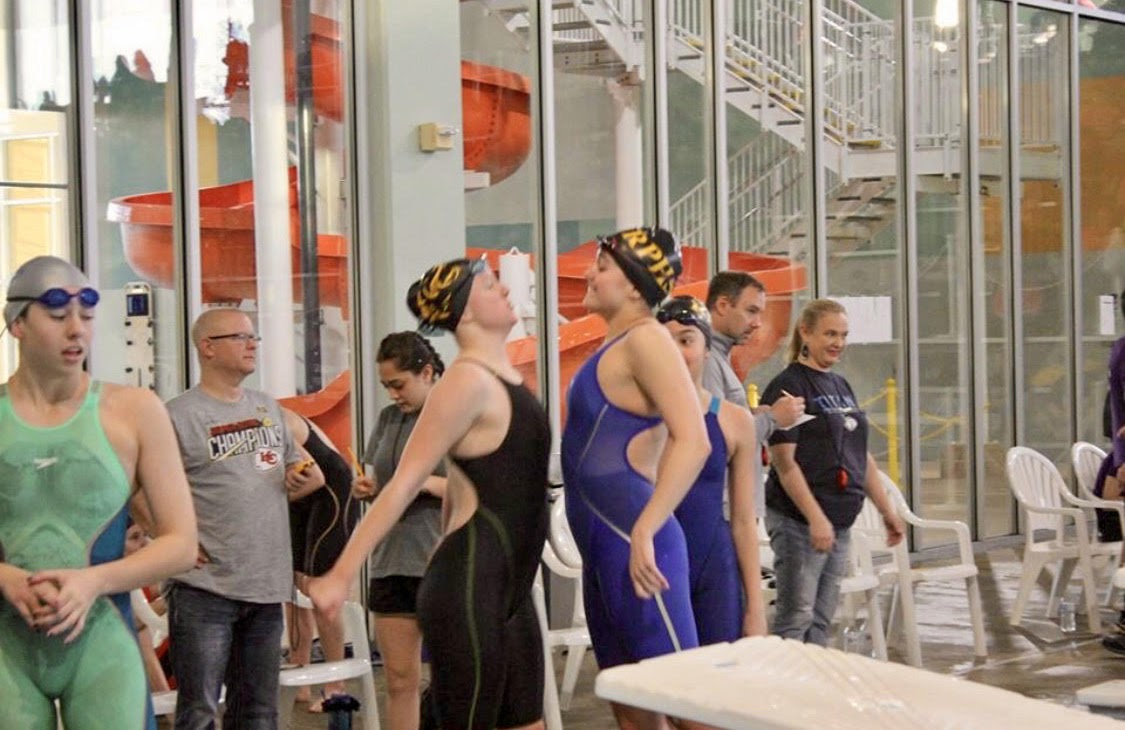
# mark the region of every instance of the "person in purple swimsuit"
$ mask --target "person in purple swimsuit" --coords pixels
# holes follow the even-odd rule
[[[1109,389],[1108,397],[1111,420],[1112,448],[1101,465],[1095,485],[1095,493],[1106,499],[1121,499],[1125,490],[1125,336],[1117,339],[1112,348],[1109,363],[1108,381]],[[1115,653],[1125,655],[1125,636],[1117,635],[1103,639],[1103,647]],[[1116,628],[1125,633],[1125,609],[1123,609],[1116,623]],[[1124,318],[1125,316],[1125,290],[1117,297]],[[1110,513],[1113,523],[1117,522],[1116,513]]]
[[[657,324],[652,311],[670,292],[681,269],[678,244],[670,231],[640,227],[599,239],[598,254],[586,274],[585,306],[608,323],[607,342],[581,367],[572,382],[567,398],[568,414],[562,441],[562,463],[567,495],[567,517],[583,560],[584,605],[598,667],[606,668],[699,645],[691,606],[687,551],[683,532],[672,514],[697,477],[710,450],[699,401],[687,369],[667,329]],[[649,711],[613,704],[617,724],[631,728],[664,727],[665,717]]]
[[[748,411],[703,388],[704,365],[712,357],[710,315],[703,302],[689,295],[673,297],[657,311],[657,320],[666,326],[680,349],[694,381],[704,414],[712,450],[697,480],[674,513],[685,534],[689,559],[692,605],[700,645],[733,641],[745,636],[765,636],[767,629],[760,577],[760,564],[754,500],[756,471],[754,461],[759,456],[755,417]],[[724,518],[723,503],[729,489],[730,524]]]

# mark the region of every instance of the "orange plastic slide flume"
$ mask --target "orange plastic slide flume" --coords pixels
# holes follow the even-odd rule
[[[493,186],[517,171],[530,152],[530,86],[526,77],[501,69],[462,60],[462,93],[464,169],[488,173]],[[200,190],[202,299],[209,304],[256,299],[253,182],[248,180]],[[136,273],[157,286],[173,288],[172,192],[156,192],[115,198],[108,206],[107,219],[120,224],[125,258]],[[790,319],[790,294],[806,287],[805,267],[779,258],[732,253],[730,267],[751,272],[763,280],[772,296],[766,322],[752,343],[734,349],[735,368],[741,377],[752,365],[771,356],[784,334]],[[595,350],[605,336],[605,325],[599,318],[586,315],[580,303],[585,291],[584,271],[595,251],[593,241],[559,256],[560,313],[570,321],[560,327],[560,369],[564,390],[583,361]],[[318,115],[341,120],[339,33],[336,22],[315,14],[309,26],[312,34],[313,100]],[[341,449],[351,445],[350,372],[344,371],[319,392],[283,399],[285,404],[316,422]],[[348,317],[347,245],[342,236],[321,234],[316,239],[320,305],[341,307],[344,318]],[[684,247],[685,272],[677,292],[705,296],[707,274],[706,253],[703,249]],[[231,95],[249,89],[248,50],[244,42],[231,40],[225,60],[230,70],[226,91]],[[294,301],[302,301],[295,169],[290,169],[289,217]],[[508,343],[509,354],[533,388],[536,383],[537,340],[532,336]],[[293,99],[293,53],[286,49],[287,98]],[[493,269],[499,271],[499,250],[487,253]]]
[[[731,353],[732,363],[738,376],[743,379],[754,366],[770,358],[788,334],[792,308],[792,295],[807,288],[806,266],[777,257],[745,253],[730,253],[730,268],[751,273],[763,283],[770,295],[762,325],[751,340],[734,348]],[[602,318],[586,313],[582,303],[586,288],[584,273],[596,253],[596,242],[590,241],[560,255],[558,262],[559,312],[570,320],[559,327],[560,381],[564,393],[576,371],[602,342],[607,330]],[[707,251],[702,248],[686,246],[682,250],[684,269],[673,295],[689,294],[703,300],[706,296],[708,282]],[[508,343],[509,355],[532,389],[536,390],[538,344],[536,337],[526,337]],[[498,273],[500,250],[468,249],[469,257],[486,255],[492,269]]]

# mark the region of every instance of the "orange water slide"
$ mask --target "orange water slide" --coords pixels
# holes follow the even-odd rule
[[[499,183],[519,169],[531,150],[530,85],[523,75],[462,60],[462,116],[465,169],[489,173],[491,185]],[[248,180],[199,190],[202,299],[208,304],[257,299],[253,182]],[[173,200],[169,191],[119,197],[108,204],[107,217],[121,226],[124,255],[130,266],[149,282],[168,289],[174,286]],[[772,296],[766,322],[753,342],[735,349],[733,357],[739,375],[774,352],[790,321],[790,294],[806,287],[805,267],[778,258],[745,254],[732,254],[731,267],[752,272],[764,281]],[[586,315],[580,303],[585,291],[584,271],[593,255],[595,243],[589,242],[559,257],[560,312],[570,321],[560,327],[561,377],[564,389],[577,369],[604,339],[605,325],[600,319]],[[311,23],[314,108],[323,116],[338,121],[342,114],[338,28],[334,21],[315,15]],[[316,393],[284,399],[285,404],[315,421],[341,449],[351,444],[350,373],[345,371]],[[321,305],[340,307],[348,318],[347,246],[342,236],[321,234],[316,241]],[[707,277],[706,251],[684,247],[685,272],[677,291],[704,297]],[[289,218],[294,301],[302,301],[295,169],[290,170]],[[227,53],[229,95],[249,89],[248,50],[243,42],[231,40]],[[531,384],[536,384],[537,339],[532,336],[509,343],[509,354]],[[293,80],[292,52],[286,51],[286,79]],[[499,251],[487,251],[493,269],[499,271]],[[291,82],[286,94],[293,99]]]
[[[752,340],[732,349],[732,363],[738,376],[744,379],[754,366],[770,358],[789,333],[792,308],[792,295],[808,288],[806,266],[779,257],[736,252],[730,254],[729,268],[750,273],[763,283],[770,295],[761,326]],[[586,289],[585,272],[596,252],[596,243],[591,241],[560,255],[558,261],[559,313],[569,321],[559,327],[561,381],[565,389],[578,366],[600,345],[607,327],[600,318],[587,314],[582,302]],[[689,294],[705,300],[709,276],[707,250],[686,245],[682,250],[684,271],[673,294]],[[531,384],[536,381],[537,338],[528,337],[508,343],[509,355]],[[499,273],[499,258],[504,252],[490,249],[469,249],[467,255],[471,257],[486,256],[493,271]]]

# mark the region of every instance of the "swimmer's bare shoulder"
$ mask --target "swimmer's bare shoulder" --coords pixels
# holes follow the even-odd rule
[[[99,407],[102,425],[131,482],[135,481],[138,464],[143,452],[156,451],[158,457],[179,465],[180,457],[178,446],[166,408],[156,393],[146,388],[109,383],[103,383]]]

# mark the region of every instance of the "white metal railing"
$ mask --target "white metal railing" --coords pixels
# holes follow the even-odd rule
[[[894,24],[878,18],[850,0],[829,0],[823,13],[826,98],[826,125],[828,134],[845,143],[894,143]],[[726,43],[726,68],[730,75],[762,90],[796,118],[803,117],[805,89],[804,0],[775,0],[767,4],[758,0],[734,0]],[[698,50],[702,48],[705,35],[704,18],[699,0],[673,0],[669,20],[671,38]]]
[[[853,0],[825,0],[822,22],[823,78],[825,89],[825,124],[827,136],[846,146],[864,145],[891,149],[896,146],[895,119],[897,111],[894,21],[880,18]],[[728,4],[726,64],[729,75],[757,88],[756,99],[780,108],[797,120],[805,115],[805,28],[806,0],[735,0]],[[932,18],[916,18],[913,25],[916,148],[954,148],[960,145],[960,28],[936,28]],[[1020,73],[1024,84],[1021,108],[1022,137],[1025,144],[1058,144],[1065,131],[1054,94],[1064,87],[1050,82],[1059,64],[1050,63],[1049,53],[1059,44],[1041,44],[1042,29],[1020,29]],[[604,39],[611,28],[637,44],[641,43],[645,8],[644,0],[592,0],[554,9],[555,37],[564,48],[567,43]],[[1001,54],[1006,50],[1004,25],[981,19],[979,52],[982,96],[981,139],[1002,139],[1005,122],[1000,103],[1007,80]],[[702,0],[670,0],[668,20],[671,38],[702,52],[706,20]],[[594,15],[609,21],[593,22]]]
[[[801,152],[777,135],[764,132],[729,158],[730,197],[729,201],[732,251],[762,251],[793,231],[800,222],[807,207],[803,198],[804,167]],[[670,209],[670,225],[684,241],[705,241],[710,224],[710,198],[712,191],[709,180],[704,179],[677,200]]]
[[[801,224],[808,207],[805,198],[805,167],[803,157],[795,147],[787,144],[771,168],[746,179],[740,190],[732,187],[729,203],[730,213],[730,247],[732,251],[747,252],[769,251],[776,243],[795,232]],[[737,155],[732,159],[733,167],[737,166]],[[776,135],[768,134],[763,138],[776,138]],[[732,169],[732,181],[735,174]]]
[[[961,36],[958,28],[937,28],[931,18],[916,18],[914,24],[912,42],[914,57],[914,87],[915,137],[914,144],[916,148],[934,148],[959,144],[961,135],[960,124],[960,52]]]
[[[1047,31],[1029,28],[1021,31],[1018,38],[1019,56],[1020,104],[1020,133],[1022,145],[1062,147],[1068,134],[1069,114],[1069,102],[1065,97],[1068,89],[1066,43],[1050,42],[1050,38],[1044,35]],[[1002,72],[1003,68],[998,68],[997,73]]]
[[[674,231],[682,241],[698,245],[707,240],[710,226],[710,205],[711,187],[709,178],[705,177],[670,206],[669,213],[670,230]]]
[[[822,23],[823,37],[825,123],[830,135],[847,144],[870,144],[889,148],[894,146],[896,137],[895,130],[896,93],[895,82],[895,36],[893,24],[887,21],[860,21],[826,12]]]
[[[589,22],[589,16],[584,8],[576,2],[575,6],[554,8],[553,13],[553,26],[563,26],[553,32],[556,42],[590,42],[604,39],[603,30],[598,28],[596,24]],[[594,4],[609,18],[614,26],[624,32],[635,41],[641,40],[640,34],[643,28],[643,10],[641,0],[597,0]]]
[[[930,17],[915,19],[912,42],[914,48],[915,126],[917,148],[958,147],[961,141],[960,114],[962,36],[959,28],[937,28]],[[1043,146],[1060,146],[1066,134],[1066,103],[1055,95],[1065,92],[1065,83],[1057,77],[1067,66],[1057,57],[1063,44],[1042,44],[1042,32],[1018,28],[1021,136],[1023,144]],[[994,144],[1008,137],[1007,116],[1004,110],[1008,97],[1007,31],[1003,25],[982,22],[979,32],[978,58],[979,90],[979,137],[984,142]]]
[[[821,24],[826,135],[846,149],[863,146],[893,149],[897,143],[896,43],[894,21],[879,18],[853,0],[825,0]],[[754,98],[802,121],[806,112],[806,0],[734,0],[728,5],[725,63],[730,83],[740,81],[754,90]],[[765,133],[730,158],[730,216],[732,251],[766,250],[799,229],[806,209],[803,155],[778,134]],[[937,28],[931,18],[915,18],[911,32],[914,59],[915,149],[955,149],[961,145],[961,28]],[[1060,44],[1042,44],[1042,32],[1020,27],[1019,32],[1021,95],[1021,142],[1026,145],[1059,145],[1066,133],[1065,106],[1055,96],[1067,87],[1053,76],[1066,66],[1051,55]],[[567,41],[596,41],[615,31],[636,44],[641,44],[645,3],[641,0],[593,0],[554,10],[555,37],[564,48]],[[1007,121],[1003,109],[1007,99],[1006,28],[983,19],[979,26],[980,138],[986,144],[1004,138]],[[700,0],[670,0],[668,14],[670,41],[692,50],[682,57],[701,59],[707,32],[704,6]],[[704,179],[671,206],[671,224],[685,240],[707,240],[712,190]]]

